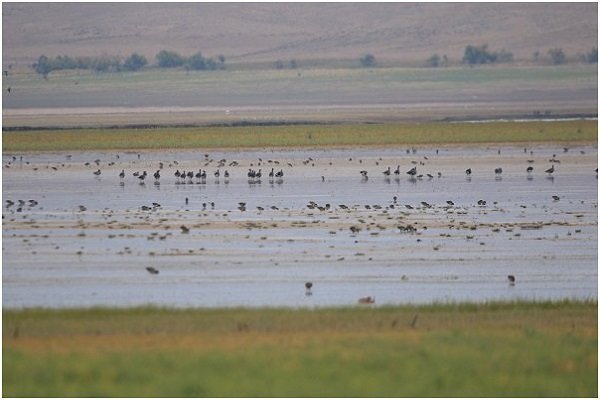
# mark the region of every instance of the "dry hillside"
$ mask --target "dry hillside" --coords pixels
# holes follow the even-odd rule
[[[3,3],[3,63],[15,64],[32,63],[41,53],[52,57],[62,54],[74,56],[107,54],[125,56],[135,51],[142,53],[152,62],[157,51],[168,49],[188,55],[200,50],[207,56],[225,55],[228,63],[269,62],[279,59],[355,59],[366,53],[372,53],[380,60],[392,62],[421,62],[435,52],[448,55],[451,60],[461,60],[465,45],[487,43],[492,50],[505,49],[514,53],[516,59],[529,60],[536,50],[543,56],[550,47],[561,47],[571,58],[596,46],[598,32],[597,3],[301,3]]]

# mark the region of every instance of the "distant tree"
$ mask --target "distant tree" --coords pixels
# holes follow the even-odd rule
[[[52,71],[52,67],[50,59],[46,56],[45,55],[41,55],[36,63],[33,64],[33,67],[36,72],[44,76],[45,77]]]
[[[144,56],[137,53],[133,53],[125,60],[123,64],[123,68],[128,71],[136,71],[142,68],[146,65],[147,65],[147,60]]]
[[[586,56],[586,61],[591,64],[598,63],[598,51],[596,47],[594,47]]]
[[[220,64],[212,58],[207,58],[206,60],[205,58],[206,68],[208,70],[215,70],[220,69]]]
[[[121,62],[118,57],[112,57],[104,55],[102,56],[96,57],[92,59],[91,69],[92,69],[98,72],[121,71],[122,66]]]
[[[376,61],[375,57],[371,54],[367,54],[360,58],[360,62],[361,66],[366,67],[373,67],[376,65]]]
[[[497,57],[494,53],[489,52],[487,49],[487,44],[479,46],[469,45],[465,48],[463,59],[463,63],[467,63],[472,65],[477,64],[486,64],[495,62]]]
[[[197,52],[188,59],[188,63],[191,68],[191,69],[198,70],[203,70],[207,69],[207,65],[206,60],[202,55],[201,52]]]
[[[426,60],[426,66],[431,67],[438,67],[440,66],[442,62],[442,58],[436,53],[434,54]]]
[[[172,51],[163,50],[156,54],[156,58],[159,67],[167,68],[183,66],[185,60],[182,56],[177,53]]]
[[[561,48],[553,48],[548,50],[548,53],[551,58],[553,64],[558,65],[563,64],[566,62],[566,58],[565,54]]]

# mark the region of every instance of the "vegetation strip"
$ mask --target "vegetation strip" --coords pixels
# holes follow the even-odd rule
[[[217,148],[264,148],[362,146],[458,144],[597,141],[597,121],[576,120],[572,121],[539,122],[434,123],[410,124],[356,124],[224,127],[121,129],[102,129],[37,130],[22,132],[3,132],[3,152],[31,151],[144,149]]]
[[[10,397],[132,396],[285,397],[390,397],[473,396],[480,397],[597,396],[597,301],[562,301],[558,302],[528,302],[308,309],[173,309],[154,308],[57,310],[3,310],[3,395]]]

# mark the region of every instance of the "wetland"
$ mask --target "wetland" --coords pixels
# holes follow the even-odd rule
[[[597,145],[585,144],[545,144],[435,145],[314,149],[309,148],[225,150],[93,151],[3,153],[3,306],[8,308],[158,305],[180,307],[313,307],[354,305],[360,297],[373,296],[378,304],[393,304],[505,300],[597,299]],[[176,178],[175,171],[193,171],[192,177]],[[270,171],[283,171],[283,177],[268,177]],[[261,177],[248,177],[249,170],[261,171]],[[308,280],[314,285],[308,294],[303,286]],[[517,277],[514,284],[507,280],[508,274]],[[206,178],[195,176],[205,170]],[[554,165],[554,173],[544,172]],[[368,171],[366,180],[359,172]]]

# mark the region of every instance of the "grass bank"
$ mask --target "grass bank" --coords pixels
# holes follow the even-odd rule
[[[165,127],[141,129],[128,128],[124,129],[76,129],[17,131],[3,132],[3,152],[79,150],[137,150],[194,148],[207,149],[315,147],[352,146],[386,146],[449,144],[510,143],[597,141],[597,121],[574,120],[574,121],[540,122],[435,123],[405,124],[360,124],[218,127]]]
[[[62,310],[3,310],[3,395],[9,397],[97,397],[159,396],[164,397],[313,397],[434,397],[529,397],[548,396],[571,397],[597,397],[597,302],[531,302],[363,308],[306,309],[193,309],[177,310],[150,308]]]

